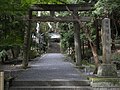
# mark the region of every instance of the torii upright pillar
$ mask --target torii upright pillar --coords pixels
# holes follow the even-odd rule
[[[75,53],[76,65],[81,65],[81,48],[80,35],[80,25],[77,21],[75,22],[74,23],[74,41],[75,49]],[[78,16],[78,15],[77,11],[75,11],[72,13],[76,16]],[[74,18],[75,18],[75,17],[74,16]]]
[[[24,41],[24,45],[23,49],[24,47],[23,51],[24,49],[23,56],[22,66],[25,70],[28,66],[28,63],[30,54],[30,50],[31,38],[31,23],[32,15],[32,11],[30,9],[28,13],[29,13],[28,27],[25,31]]]

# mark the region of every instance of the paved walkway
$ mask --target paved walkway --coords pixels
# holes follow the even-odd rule
[[[65,61],[65,58],[63,54],[57,53],[49,53],[51,54],[46,54],[41,57],[42,58],[37,58],[35,61],[30,63],[31,68],[29,68],[21,73],[20,73],[16,79],[17,80],[44,80],[42,81],[46,80],[48,80],[46,81],[51,80],[55,81],[60,80],[58,81],[62,80],[60,81],[65,80],[70,80],[68,81],[73,80],[71,81],[78,80],[76,81],[82,80],[86,80],[86,79],[75,67],[74,69],[74,65],[72,63],[68,62]]]

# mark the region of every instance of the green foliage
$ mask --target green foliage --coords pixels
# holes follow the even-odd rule
[[[120,53],[115,52],[117,53],[113,53],[111,59],[114,61],[120,61]]]
[[[12,46],[10,45],[0,45],[0,51],[4,50],[8,50],[12,48]]]
[[[1,40],[0,41],[0,45],[2,45],[9,44],[7,45],[16,44],[22,44],[23,42],[24,32],[23,27],[24,29],[24,24],[20,19],[16,19],[14,15],[3,13],[0,18],[2,22],[0,24],[2,27],[0,29],[1,29],[1,33],[0,34],[1,34],[0,38]]]
[[[103,84],[104,86],[104,82],[109,83],[111,85],[120,85],[120,78],[110,78],[106,77],[108,78],[100,77],[89,77],[89,80],[93,82],[91,83],[101,83],[101,86]]]
[[[82,64],[85,65],[89,65],[89,62],[86,60],[82,60]]]
[[[108,13],[110,13],[114,10],[118,8],[120,8],[120,0],[98,0],[98,1],[95,5],[95,11],[92,13],[99,15],[104,15],[106,12],[107,9]]]
[[[85,55],[84,55],[86,59],[90,59],[91,55],[92,57],[92,52],[90,48],[85,48],[84,50],[85,54],[84,52]]]
[[[37,0],[37,3],[46,4],[73,4],[82,3],[89,2],[91,0]],[[35,0],[33,0],[33,1],[34,1]]]
[[[63,50],[67,50],[68,47],[74,47],[74,34],[73,27],[72,23],[66,24],[65,22],[63,25],[62,23],[61,29],[62,27],[61,36],[61,42]]]
[[[33,59],[39,55],[39,53],[35,50],[31,50],[30,53],[30,59]]]
[[[4,63],[8,58],[7,59],[7,54],[6,50],[3,49],[0,53],[0,62]]]
[[[0,2],[0,13],[1,11],[0,16],[0,45],[3,47],[0,49],[9,48],[7,47],[17,45],[21,45],[23,44],[24,36],[24,31],[26,26],[26,22],[23,21],[22,18],[25,14],[26,10],[27,10],[31,3],[30,4],[30,0],[26,1],[28,0],[3,0],[1,1]]]
[[[0,53],[0,58],[3,57],[5,57],[7,54],[6,50],[2,50]]]

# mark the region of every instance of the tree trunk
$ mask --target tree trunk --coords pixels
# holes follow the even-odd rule
[[[95,69],[93,73],[93,74],[97,74],[99,63],[98,54],[97,53],[97,49],[95,45],[91,39],[90,37],[88,27],[85,31],[85,33],[87,37],[90,44],[90,45],[92,52],[95,64]]]
[[[95,69],[93,73],[93,74],[97,74],[99,63],[97,51],[97,49],[93,42],[91,41],[90,40],[90,45],[92,52],[95,63]]]
[[[12,56],[13,60],[15,57],[13,48],[11,48]]]

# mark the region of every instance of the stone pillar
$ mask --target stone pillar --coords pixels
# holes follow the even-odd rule
[[[0,72],[0,90],[4,90],[4,72]]]
[[[106,18],[102,20],[102,31],[101,29],[102,38],[101,36],[102,41],[102,45],[103,49],[102,47],[103,55],[103,63],[110,64],[111,62],[111,34],[110,23],[110,19],[108,18]]]
[[[111,34],[110,23],[110,19],[108,18],[104,18],[102,21],[102,28],[101,32],[102,36],[101,35],[102,42],[102,46],[103,56],[101,57],[103,57],[102,61],[103,59],[103,64],[100,66],[99,66],[97,75],[99,76],[110,77],[116,77],[117,75],[116,69],[115,65],[112,65],[111,62]]]
[[[74,22],[74,41],[75,49],[75,53],[76,65],[81,65],[81,48],[80,35],[80,26],[78,22]],[[78,16],[77,12],[74,12],[74,15]]]

